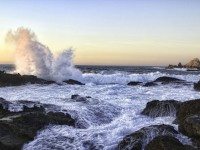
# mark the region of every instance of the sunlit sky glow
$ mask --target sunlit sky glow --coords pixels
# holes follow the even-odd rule
[[[186,62],[195,57],[200,57],[200,0],[39,0],[1,0],[0,5],[0,63],[13,63],[14,59],[14,52],[10,47],[4,44],[4,38],[9,29],[15,29],[22,26],[29,28],[35,32],[40,42],[46,45],[55,53],[72,46],[75,50],[75,56],[74,60],[75,64],[108,65],[166,65],[170,63]]]

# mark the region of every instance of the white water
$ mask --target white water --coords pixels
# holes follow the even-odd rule
[[[57,81],[60,81],[71,78],[80,80],[87,84],[83,86],[75,85],[62,85],[62,86],[54,84],[45,86],[46,85],[27,85],[16,87],[8,87],[0,88],[0,97],[10,101],[28,100],[29,101],[37,101],[44,104],[52,104],[56,106],[50,109],[66,112],[72,115],[72,117],[78,120],[76,128],[65,126],[50,126],[42,131],[40,131],[34,141],[28,143],[24,146],[24,150],[46,150],[50,149],[75,150],[92,150],[97,149],[112,150],[117,148],[117,144],[127,135],[132,133],[143,127],[156,124],[169,124],[177,128],[172,122],[175,118],[173,117],[160,117],[153,119],[139,114],[144,108],[147,102],[154,100],[171,100],[171,99],[183,101],[200,98],[200,93],[195,91],[192,84],[186,85],[178,85],[174,84],[165,85],[161,85],[153,87],[146,87],[138,86],[132,87],[125,85],[131,81],[136,81],[147,82],[152,81],[161,76],[171,76],[191,82],[196,82],[200,79],[200,75],[174,75],[164,74],[160,72],[156,72],[139,74],[135,73],[133,74],[121,72],[110,74],[102,74],[86,73],[81,75],[81,73],[73,67],[72,58],[72,51],[65,51],[55,58],[49,49],[37,41],[35,35],[27,29],[20,28],[14,33],[10,32],[8,35],[8,39],[14,42],[16,46],[16,71],[22,74],[32,74],[47,79],[53,79]],[[76,102],[69,98],[74,94],[79,94],[82,96],[89,96],[93,97],[84,102]],[[187,138],[179,135],[179,139],[185,143],[189,142]],[[14,111],[22,109],[18,106],[13,105],[10,109]]]
[[[175,85],[164,85],[153,87],[145,87],[139,86],[131,87],[121,84],[98,85],[89,83],[84,86],[63,85],[61,86],[54,84],[46,86],[36,85],[28,85],[17,87],[12,87],[0,88],[0,96],[11,101],[22,100],[38,101],[45,104],[55,104],[61,110],[64,112],[70,113],[73,117],[78,119],[78,125],[81,129],[65,126],[51,126],[44,130],[39,132],[35,140],[24,146],[24,150],[34,150],[61,149],[74,150],[78,149],[82,150],[93,149],[102,149],[109,150],[116,149],[117,145],[126,135],[138,130],[143,127],[156,124],[171,124],[175,117],[159,117],[154,119],[140,115],[140,113],[148,102],[155,99],[162,100],[166,100],[173,99],[181,101],[185,101],[193,99],[200,98],[199,92],[194,91],[192,85],[179,86]],[[93,97],[86,102],[75,102],[69,98],[72,94],[79,94],[82,96],[90,96]],[[185,142],[189,140],[182,137],[178,138]]]
[[[69,79],[77,79],[81,80],[81,72],[74,67],[72,60],[73,56],[73,52],[71,49],[65,50],[56,57],[53,55],[49,48],[38,41],[36,36],[34,33],[27,29],[23,28],[19,28],[15,31],[11,31],[7,33],[6,41],[10,44],[14,44],[15,52],[15,60],[16,72],[22,74],[31,75],[35,75],[41,78],[58,81],[59,82]]]

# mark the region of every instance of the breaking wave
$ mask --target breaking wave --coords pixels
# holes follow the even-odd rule
[[[36,35],[31,30],[21,27],[14,31],[10,31],[7,33],[6,40],[8,42],[14,44],[15,52],[15,65],[16,69],[15,72],[22,74],[31,75],[35,75],[41,78],[50,80],[54,80],[60,82],[64,80],[71,79],[78,79],[80,80],[82,75],[80,71],[74,67],[73,62],[73,51],[74,50],[70,49],[65,50],[56,57],[54,56],[49,48],[38,41]]]

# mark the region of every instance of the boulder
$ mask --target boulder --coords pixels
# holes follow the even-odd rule
[[[30,75],[22,75],[22,76],[19,74],[9,74],[1,71],[0,74],[0,86],[18,86],[30,83],[31,84],[50,84],[55,83],[54,81],[50,81],[38,78],[36,76]]]
[[[162,76],[164,77],[161,77],[157,78],[154,82],[168,83],[175,83],[180,82],[184,82],[184,80],[179,79],[172,77]]]
[[[146,83],[142,86],[147,87],[156,86],[157,84],[153,82],[148,82]]]
[[[177,101],[173,100],[166,100],[164,101],[154,100],[152,101],[147,103],[146,107],[145,108],[141,113],[143,115],[149,116],[154,118],[155,117],[172,116],[176,116],[176,113],[179,108],[181,103]]]
[[[131,86],[135,86],[143,84],[141,83],[143,82],[132,81],[127,84],[127,85]]]
[[[196,149],[188,145],[183,145],[179,140],[174,137],[170,136],[160,136],[156,137],[146,145],[144,150],[194,150]]]
[[[185,135],[191,138],[192,138],[192,140],[196,142],[194,142],[200,149],[200,99],[196,99],[198,100],[192,100],[185,102],[184,102],[181,104],[176,116],[177,116],[178,127],[179,131],[183,133]]]
[[[196,114],[198,115],[192,115],[186,118],[183,123],[182,126],[182,127],[187,135],[187,136],[196,138],[200,139],[200,114]]]
[[[6,114],[0,116],[0,149],[12,150],[15,149],[17,150],[22,148],[23,144],[33,140],[39,130],[40,130],[51,124],[60,125],[64,125],[75,126],[75,120],[71,118],[70,114],[65,114],[61,112],[48,112],[47,114],[43,106],[39,106],[39,107],[34,105],[32,108],[26,107],[28,106],[23,106],[23,110],[18,112],[10,112],[6,107],[4,108],[0,107],[0,112],[5,111],[6,111]]]
[[[200,81],[194,84],[194,89],[198,91],[200,91]]]
[[[78,81],[71,79],[70,79],[68,80],[62,81],[68,84],[75,85],[86,85]]]
[[[153,139],[158,136],[164,135],[168,135],[173,136],[179,133],[171,126],[167,125],[153,125],[151,126],[145,127],[127,136],[119,143],[118,148],[120,150],[140,150],[144,149],[145,146]]]
[[[87,98],[92,98],[90,97],[86,96],[88,97],[83,97],[77,94],[74,95],[73,96],[72,94],[71,99],[77,102],[86,102],[87,100]]]

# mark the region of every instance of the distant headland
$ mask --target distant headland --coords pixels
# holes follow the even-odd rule
[[[182,65],[181,61],[180,63],[177,64],[179,65],[171,65],[171,64],[166,68],[169,69],[181,68],[185,68],[189,71],[192,70],[192,71],[196,70],[200,70],[200,60],[198,58],[194,58],[194,59],[187,63],[188,64]]]

